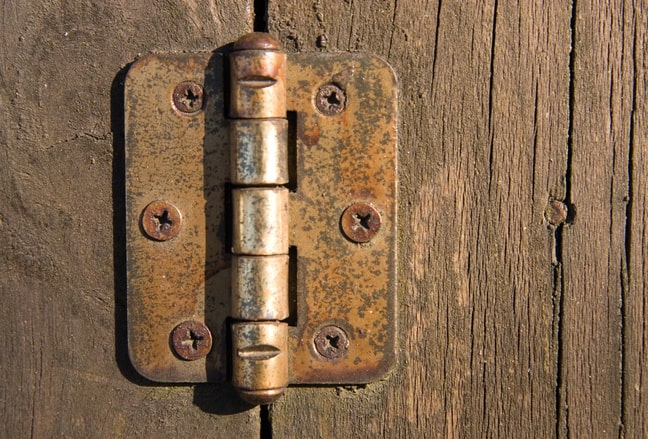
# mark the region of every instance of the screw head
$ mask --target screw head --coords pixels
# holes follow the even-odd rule
[[[174,328],[171,334],[171,346],[176,355],[185,360],[191,361],[205,357],[211,351],[212,345],[212,336],[206,325],[197,321],[185,321]]]
[[[329,325],[322,328],[316,335],[314,339],[314,344],[316,352],[325,359],[331,361],[339,359],[346,355],[349,345],[349,340],[344,330],[337,326],[333,325]]]
[[[341,217],[340,224],[343,234],[351,241],[357,243],[367,243],[377,234],[381,226],[381,217],[379,213],[374,207],[367,203],[355,203],[346,208]]]
[[[345,91],[335,84],[328,84],[322,86],[318,91],[315,98],[315,106],[320,113],[326,116],[336,116],[340,114],[345,110],[347,97]]]
[[[141,217],[141,227],[146,236],[157,241],[166,241],[176,236],[180,230],[182,219],[180,212],[175,206],[163,201],[152,201],[143,211]]]
[[[182,114],[191,115],[198,113],[203,109],[203,87],[195,82],[187,81],[181,83],[176,86],[173,92],[173,105],[176,110]]]

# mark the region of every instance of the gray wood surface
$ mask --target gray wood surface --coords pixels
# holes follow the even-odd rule
[[[234,431],[241,437],[259,436],[259,408],[245,412],[226,386],[152,386],[136,376],[126,356],[123,224],[123,169],[122,84],[126,67],[139,55],[150,51],[209,50],[230,42],[252,28],[251,4],[237,1],[107,1],[2,2],[0,32],[0,157],[0,331],[2,335],[0,358],[0,438],[228,437]]]

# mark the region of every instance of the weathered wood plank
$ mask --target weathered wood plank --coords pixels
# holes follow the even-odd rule
[[[229,414],[239,411],[226,387],[152,387],[135,376],[126,359],[123,233],[123,149],[121,70],[141,52],[211,49],[231,41],[252,27],[251,2],[227,1],[80,1],[2,2],[0,33],[0,102],[4,111],[0,121],[0,303],[1,358],[0,363],[1,426],[2,437],[229,437],[256,437],[259,433],[259,409],[224,417],[204,413]]]
[[[574,210],[574,224],[564,230],[562,242],[564,292],[561,327],[562,349],[562,369],[560,413],[561,432],[579,437],[616,437],[622,429],[622,376],[623,346],[622,333],[623,281],[626,274],[626,209],[629,179],[628,170],[633,98],[633,42],[636,23],[633,8],[641,8],[640,3],[620,0],[611,2],[575,2],[574,20],[573,89],[571,108],[570,163],[568,199]]]
[[[624,360],[623,419],[625,438],[645,438],[648,433],[648,300],[648,229],[648,163],[648,104],[648,58],[647,53],[648,47],[647,10],[638,3],[632,9],[632,20],[626,23],[624,42],[630,40],[631,44],[624,45],[624,56],[633,56],[633,83],[630,134],[630,164],[629,171],[631,179],[630,194],[626,232],[626,244],[628,272],[628,283],[623,297],[624,317]]]
[[[388,379],[362,388],[314,389],[289,389],[285,398],[271,408],[271,422],[276,437],[549,437],[556,435],[557,325],[554,314],[560,285],[554,280],[554,234],[542,217],[549,198],[564,199],[568,124],[570,26],[571,6],[570,2],[532,2],[521,5],[496,1],[406,2],[335,1],[306,4],[298,1],[270,2],[270,31],[279,34],[289,50],[364,50],[384,56],[393,64],[400,80],[400,308],[400,364]]]

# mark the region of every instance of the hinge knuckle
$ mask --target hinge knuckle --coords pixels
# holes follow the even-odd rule
[[[256,185],[261,184],[268,185],[273,184],[280,185],[288,183],[289,179],[288,168],[287,140],[288,132],[288,123],[286,119],[255,120],[245,119],[231,120],[232,158],[232,168],[231,173],[232,183],[238,185]]]
[[[283,320],[289,317],[288,288],[288,279],[289,259],[288,255],[277,255],[275,256],[233,256],[232,261],[232,294],[231,317],[235,319],[246,320]]]
[[[286,118],[286,87],[285,80],[287,56],[284,52],[263,50],[245,50],[233,52],[230,56],[231,70],[231,97],[230,118]]]
[[[287,188],[275,186],[288,183],[286,99],[285,73],[287,55],[277,50],[254,50],[254,40],[245,39],[245,50],[234,51],[230,56],[232,90],[231,95],[232,183],[241,187],[233,189],[232,278],[232,318],[243,320],[232,327],[233,361],[233,385],[240,391],[240,395],[251,402],[269,402],[281,395],[288,384],[288,326],[280,321],[288,317],[288,227],[289,217]]]
[[[242,322],[232,324],[233,364],[232,382],[243,398],[254,404],[266,404],[272,402],[283,393],[288,383],[288,325],[278,322]]]

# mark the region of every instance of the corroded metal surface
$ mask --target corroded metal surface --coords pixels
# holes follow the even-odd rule
[[[182,223],[182,215],[176,207],[166,202],[157,200],[152,202],[146,206],[141,215],[141,223],[142,231],[150,238],[159,241],[165,241],[174,237],[179,233]]]
[[[232,308],[231,317],[235,319],[250,320],[283,320],[289,317],[288,281],[289,277],[289,255],[274,255],[272,256],[234,256],[232,260]]]
[[[380,231],[381,221],[380,213],[374,207],[367,203],[355,203],[344,210],[341,217],[340,226],[344,235],[352,241],[358,243],[367,243]]]
[[[230,310],[230,256],[226,236],[229,220],[225,213],[226,197],[225,185],[229,180],[229,128],[223,112],[223,61],[220,55],[207,53],[190,55],[149,55],[131,66],[125,85],[126,177],[126,203],[128,294],[127,299],[129,352],[132,363],[141,374],[156,382],[187,382],[222,381],[227,377],[225,335],[225,322]],[[212,332],[214,344],[207,357],[186,362],[174,354],[168,336],[178,324],[188,320],[202,320]],[[140,214],[154,200],[163,200],[176,206],[182,216],[183,225],[175,238],[163,242],[153,241],[144,236],[139,227]],[[204,92],[203,111],[190,116],[181,114],[173,108],[173,93],[177,85],[187,81],[202,85]]]
[[[212,348],[212,337],[210,332],[206,325],[201,322],[195,321],[184,321],[174,328],[171,334],[171,344],[174,351],[178,356],[185,360],[192,361],[206,356]]]
[[[234,254],[257,255],[265,255],[288,254],[289,245],[289,218],[288,205],[289,193],[288,189],[280,187],[276,188],[269,188],[255,187],[234,189],[232,195],[233,201],[232,224],[233,228],[232,239],[232,250]]]
[[[284,119],[271,119],[261,120],[240,119],[231,121],[232,153],[232,183],[242,185],[275,184],[279,185],[289,183],[287,142],[288,132],[288,121]]]
[[[233,190],[233,220],[232,251],[234,255],[232,275],[232,316],[242,321],[232,326],[232,382],[242,398],[254,404],[260,401],[268,403],[280,396],[288,384],[288,325],[277,322],[289,316],[289,293],[288,188],[275,186],[287,183],[289,178],[287,149],[288,135],[288,122],[286,118],[286,56],[277,45],[272,44],[273,52],[261,50],[268,46],[268,34],[255,33],[241,37],[230,57],[232,92],[231,97],[232,183],[244,186]]]
[[[290,176],[289,245],[296,247],[291,290],[296,290],[289,328],[290,383],[365,383],[381,377],[394,365],[396,344],[396,86],[393,72],[383,60],[363,54],[315,54],[289,54],[287,66],[287,109],[291,114]],[[230,243],[225,186],[230,180],[230,132],[223,117],[222,84],[223,65],[219,55],[203,54],[151,55],[132,66],[126,86],[128,266],[128,321],[130,357],[137,369],[151,380],[177,382],[219,381],[226,377],[224,324],[230,310]],[[176,358],[169,345],[169,332],[183,320],[203,319],[214,337],[214,346],[207,358],[189,362]],[[147,239],[138,228],[139,215],[149,202],[162,199],[174,203],[183,215],[183,226],[177,237],[164,243]],[[371,204],[381,216],[380,231],[366,244],[350,242],[342,232],[340,222],[344,210],[353,203]],[[175,85],[190,80],[205,86],[204,110],[194,116],[180,115],[170,105]],[[332,362],[317,352],[314,340],[324,327],[337,326],[347,335],[349,344],[344,355]],[[315,98],[322,85],[335,84],[345,91],[344,112],[326,117],[316,109]]]
[[[230,116],[234,118],[285,118],[286,98],[285,78],[286,68],[286,54],[275,50],[244,50],[235,52],[230,55],[231,73],[231,93]]]
[[[297,249],[296,300],[297,326],[291,329],[291,383],[365,383],[382,377],[394,364],[396,344],[396,83],[391,67],[379,58],[364,54],[342,54],[315,53],[290,56],[288,67],[288,109],[296,112],[296,192],[290,194],[290,241]],[[342,213],[351,203],[370,203],[381,215],[380,232],[367,244],[352,243],[343,236],[339,223]],[[313,340],[320,329],[331,325],[341,327],[348,336],[349,346],[345,356],[334,362],[325,360],[316,351]],[[320,115],[314,104],[316,93],[325,84],[336,84],[345,91],[345,110],[335,117]]]

